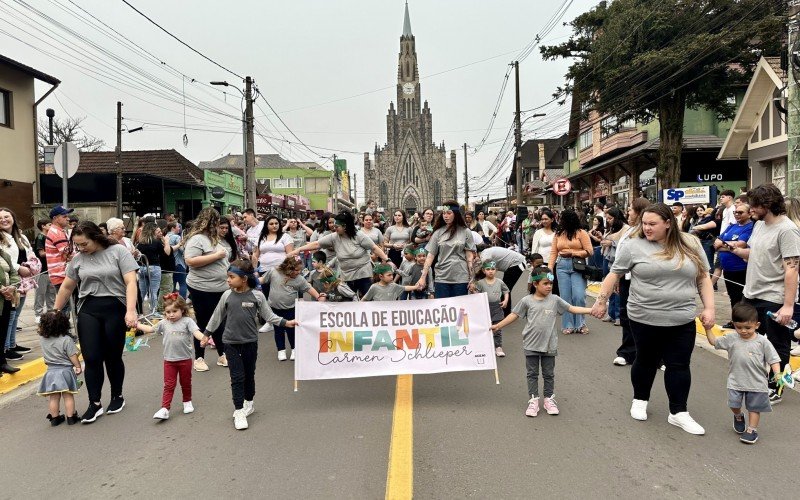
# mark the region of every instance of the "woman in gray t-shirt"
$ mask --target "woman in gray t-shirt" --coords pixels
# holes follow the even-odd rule
[[[384,246],[391,261],[398,267],[403,263],[403,250],[410,240],[411,234],[411,229],[408,224],[405,212],[400,209],[396,209],[393,213],[394,224],[388,227],[384,234]]]
[[[471,278],[470,272],[477,248],[472,237],[471,231],[467,229],[465,221],[457,202],[448,200],[445,204],[445,209],[437,219],[433,227],[433,232],[425,248],[428,253],[418,285],[424,288],[426,278],[434,259],[438,257],[434,271],[434,286],[436,298],[445,298],[464,295],[468,295],[468,284]]]
[[[699,241],[696,237],[681,232],[670,208],[661,202],[648,207],[642,212],[641,229],[634,234],[618,249],[610,273],[604,281],[599,295],[592,309],[592,315],[601,319],[606,311],[608,298],[621,277],[627,273],[631,274],[630,294],[627,309],[630,327],[636,345],[636,357],[631,370],[634,398],[630,412],[633,419],[647,420],[647,405],[655,375],[662,361],[666,367],[664,381],[669,401],[669,423],[677,426],[692,434],[703,434],[704,430],[687,412],[687,403],[691,381],[690,362],[695,340],[696,293],[699,289],[703,307],[700,318],[706,328],[713,327],[715,314],[713,289],[709,275],[709,266]]]
[[[342,211],[334,219],[336,231],[292,251],[287,255],[294,256],[303,251],[315,251],[321,248],[330,251],[335,256],[342,278],[350,288],[363,297],[368,291],[371,285],[372,268],[371,264],[370,253],[377,255],[381,262],[388,263],[389,259],[382,249],[378,246],[363,233],[356,230],[354,215],[348,211]]]
[[[223,293],[228,290],[227,279],[227,270],[229,266],[229,251],[221,243],[218,230],[221,220],[220,214],[211,206],[201,210],[183,241],[184,257],[189,270],[187,278],[188,289],[190,293],[198,327],[204,331]],[[227,367],[227,360],[224,354],[224,345],[222,339],[224,326],[213,332],[213,339],[219,357],[216,364]],[[195,354],[194,369],[198,371],[208,371],[208,366],[204,359],[204,348],[196,338],[194,339]]]
[[[137,273],[139,266],[126,248],[112,243],[92,221],[81,221],[73,228],[70,239],[72,244],[78,251],[67,265],[65,279],[59,290],[55,302],[55,310],[61,310],[69,300],[74,290],[78,288],[77,329],[85,364],[85,379],[90,404],[82,418],[82,423],[91,423],[104,413],[101,401],[101,395],[104,378],[104,366],[111,386],[111,400],[104,412],[116,413],[122,410],[124,403],[122,393],[125,369],[122,357],[126,328],[136,326]]]

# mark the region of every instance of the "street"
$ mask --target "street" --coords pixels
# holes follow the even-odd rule
[[[621,497],[724,497],[755,493],[764,498],[792,496],[793,478],[776,470],[793,465],[797,449],[794,426],[800,401],[796,393],[788,390],[782,403],[762,419],[759,442],[753,446],[742,445],[731,427],[731,416],[726,404],[726,360],[704,349],[695,348],[689,411],[706,430],[706,436],[692,436],[665,422],[668,413],[661,372],[657,375],[647,422],[634,421],[628,414],[631,397],[629,368],[611,365],[621,329],[589,318],[590,335],[561,336],[556,367],[556,397],[562,414],[524,417],[527,398],[520,322],[505,330],[506,359],[499,359],[500,386],[495,384],[492,372],[467,372],[413,377],[413,474],[401,477],[417,498],[442,498]],[[152,348],[126,354],[125,408],[120,414],[102,416],[95,424],[49,427],[45,400],[30,393],[36,381],[2,400],[4,456],[2,498],[58,496],[92,498],[126,496],[194,497],[343,498],[379,498],[387,496],[386,481],[395,394],[395,377],[369,378],[301,383],[298,392],[292,392],[292,361],[277,362],[272,338],[264,338],[259,347],[255,408],[248,431],[234,431],[227,370],[212,363],[210,372],[193,374],[195,414],[183,415],[177,389],[170,420],[162,422],[151,419],[159,406],[162,384],[160,339],[151,340]],[[84,389],[77,398],[79,413],[86,408]],[[513,294],[518,301],[524,288],[522,279]]]

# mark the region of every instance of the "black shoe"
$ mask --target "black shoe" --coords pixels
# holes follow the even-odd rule
[[[10,349],[5,351],[5,356],[7,360],[19,360],[23,358],[23,354],[20,353],[13,350],[14,349]]]
[[[32,350],[31,348],[22,346],[20,345],[16,345],[9,350],[22,354],[25,354],[31,352]]]
[[[774,389],[770,389],[769,396],[769,401],[771,405],[775,405],[780,403],[781,401],[782,403],[782,396],[778,395],[777,391]]]
[[[112,397],[106,412],[109,414],[114,414],[120,412],[124,408],[125,404],[124,398],[121,396]]]
[[[17,332],[22,331],[22,327],[17,326],[16,329]]]
[[[102,406],[90,402],[89,407],[81,418],[81,423],[86,424],[92,423],[99,417],[103,414],[103,410]]]
[[[1,366],[0,367],[0,372],[11,374],[13,374],[21,370],[19,368],[10,365],[6,363]]]
[[[733,427],[734,431],[738,434],[743,434],[746,430],[746,423],[744,415],[740,414],[738,415],[734,415],[734,420]]]
[[[76,411],[72,416],[66,418],[67,424],[69,425],[73,425],[79,422],[80,420]]]
[[[50,422],[51,426],[55,427],[59,425],[65,421],[65,416],[60,414],[58,416],[54,417],[48,413],[47,418]]]

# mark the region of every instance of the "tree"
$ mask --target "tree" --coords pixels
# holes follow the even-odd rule
[[[658,176],[666,186],[678,186],[680,174],[685,109],[702,107],[714,112],[720,120],[731,119],[735,114],[734,91],[749,82],[754,67],[761,55],[777,55],[785,36],[782,0],[616,0],[609,4],[604,2],[570,22],[573,32],[569,40],[559,45],[540,47],[543,59],[568,58],[574,59],[566,75],[567,83],[557,91],[556,98],[568,95],[584,104],[582,118],[587,119],[588,110],[595,109],[600,116],[616,115],[620,121],[631,118],[645,122],[657,118],[660,122],[660,138]]]
[[[79,151],[97,152],[103,149],[107,146],[103,140],[92,136],[83,131],[82,124],[86,117],[70,118],[61,120],[57,119],[53,119],[53,142],[56,146],[64,142],[71,142],[75,144]],[[49,144],[49,125],[48,120],[39,120],[37,131],[37,139],[40,158],[43,157],[44,146]]]

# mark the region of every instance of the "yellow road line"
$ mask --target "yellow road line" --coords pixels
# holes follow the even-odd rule
[[[396,385],[396,396],[394,408],[388,465],[385,499],[390,500],[413,499],[413,375],[398,375]]]
[[[47,368],[42,357],[38,359],[19,365],[20,371],[14,374],[4,374],[0,379],[0,394],[5,394],[13,390],[22,385],[35,380],[43,376]]]

